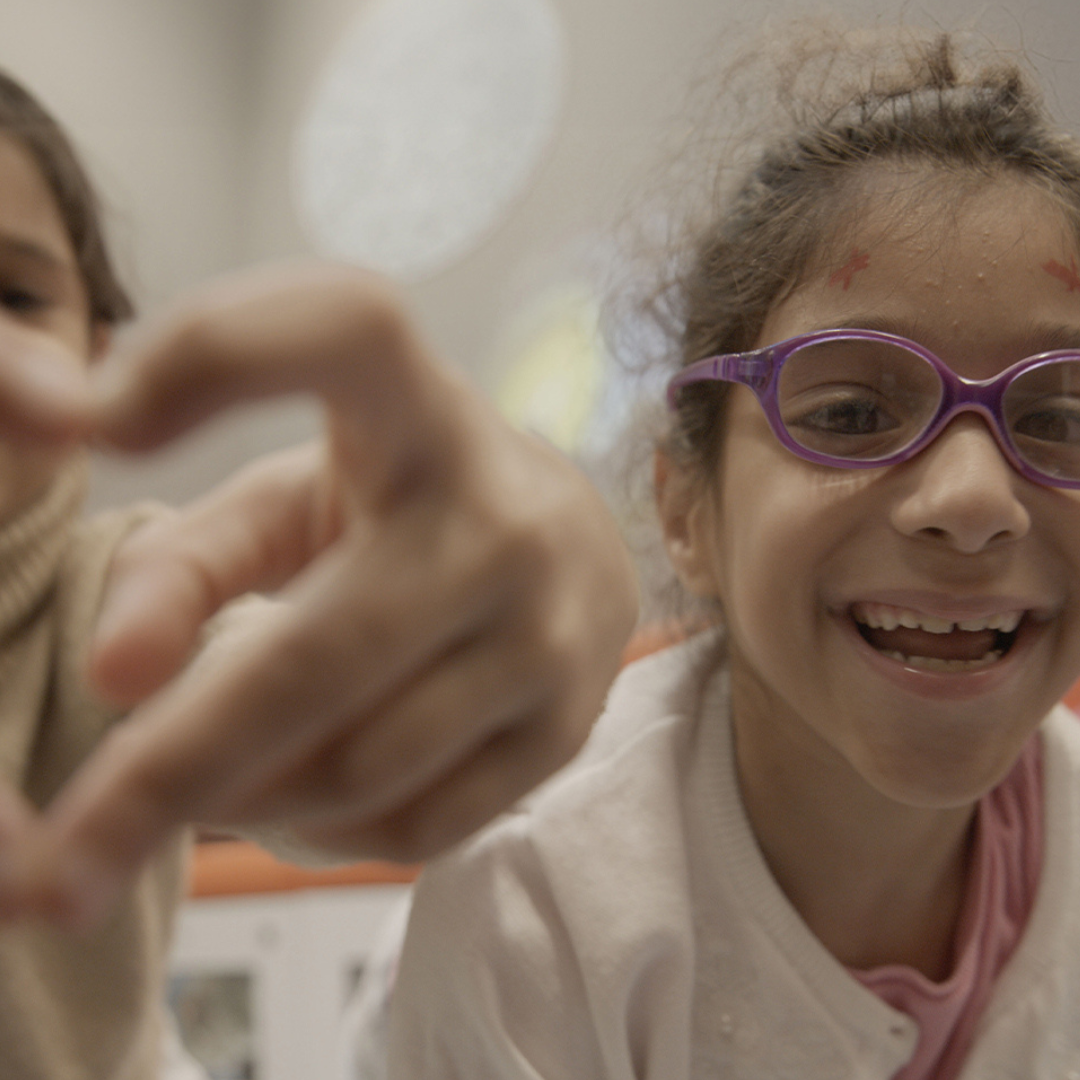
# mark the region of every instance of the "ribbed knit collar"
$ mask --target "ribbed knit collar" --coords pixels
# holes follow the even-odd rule
[[[44,600],[53,584],[86,492],[88,468],[84,455],[79,455],[75,461],[64,467],[41,497],[12,519],[0,525],[0,642],[5,640],[26,621]]]

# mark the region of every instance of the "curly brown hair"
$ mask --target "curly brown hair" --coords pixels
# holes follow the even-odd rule
[[[841,31],[829,26],[807,34],[803,26],[790,46],[771,50],[779,78],[773,81],[772,113],[780,122],[756,142],[738,179],[725,187],[726,170],[715,169],[704,211],[690,218],[682,234],[687,255],[669,261],[671,271],[650,299],[674,332],[668,362],[682,365],[711,354],[746,350],[755,346],[767,314],[842,237],[870,163],[889,161],[928,167],[938,193],[1013,174],[1040,186],[1060,207],[1080,239],[1080,145],[1053,122],[1021,58],[1003,55],[976,38],[908,30]],[[711,471],[721,444],[726,384],[703,383],[684,389],[664,443],[669,453],[688,466]]]

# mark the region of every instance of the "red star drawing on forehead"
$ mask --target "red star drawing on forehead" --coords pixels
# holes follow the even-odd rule
[[[1075,258],[1071,258],[1069,268],[1054,260],[1050,260],[1041,267],[1052,276],[1064,282],[1068,288],[1068,292],[1080,291],[1080,279]]]
[[[831,287],[841,283],[844,292],[848,290],[855,274],[859,271],[867,269],[869,265],[869,253],[860,252],[858,248],[854,248],[848,262],[830,276],[828,283]]]

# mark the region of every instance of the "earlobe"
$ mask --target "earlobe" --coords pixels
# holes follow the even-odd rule
[[[715,572],[715,540],[708,497],[699,480],[686,469],[673,462],[663,450],[657,450],[654,461],[654,485],[658,511],[667,554],[681,582],[688,591],[701,598],[721,599]]]

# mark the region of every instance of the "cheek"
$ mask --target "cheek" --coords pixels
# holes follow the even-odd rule
[[[839,470],[809,463],[792,454],[776,440],[757,401],[740,386],[744,393],[732,395],[728,425],[718,477],[713,528],[722,596],[734,620],[768,620],[778,608],[800,608],[805,612],[831,576],[866,545],[880,539],[879,530],[887,524],[887,515],[873,492],[878,470]]]
[[[79,312],[68,312],[54,330],[56,335],[71,352],[70,361],[74,367],[85,368],[95,355],[96,345],[96,336],[93,324]]]
[[[737,636],[763,637],[768,628],[784,618],[779,609],[782,599],[801,589],[798,570],[791,558],[791,537],[799,533],[799,513],[780,471],[775,468],[771,454],[735,438],[729,447],[732,466],[724,477],[714,516],[714,558],[718,590],[730,631]]]
[[[872,481],[869,474],[825,469],[799,460],[777,444],[770,433],[767,440],[732,440],[729,470],[725,473],[716,513],[720,588],[731,632],[746,636],[745,647],[754,653],[800,634],[801,651],[813,650],[813,641],[804,637],[817,631],[828,616],[823,597],[870,536],[865,489]]]
[[[797,607],[796,598],[805,594],[806,576],[794,558],[789,539],[792,535],[792,522],[781,506],[766,498],[758,498],[749,506],[744,502],[738,511],[729,505],[722,534],[723,559],[718,567],[719,592],[730,632],[742,640],[745,651],[756,652],[755,643],[767,643],[782,635],[792,624],[792,609]]]

